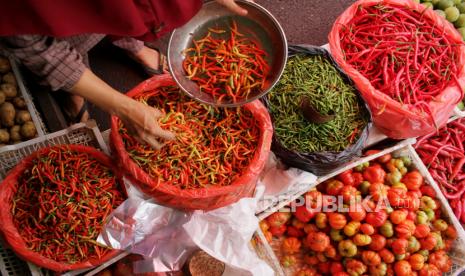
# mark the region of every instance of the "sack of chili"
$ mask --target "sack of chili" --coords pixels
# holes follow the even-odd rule
[[[89,268],[102,264],[117,255],[120,252],[98,244],[96,240],[108,216],[126,197],[126,191],[119,175],[110,158],[103,153],[93,148],[80,145],[61,145],[40,149],[24,159],[11,171],[0,185],[0,231],[4,239],[17,255],[27,261],[50,270],[59,272]]]
[[[305,45],[299,46],[290,46],[288,50],[289,56],[284,72],[279,82],[263,100],[271,115],[274,129],[272,151],[286,164],[320,175],[326,174],[355,157],[360,155],[367,139],[371,123],[368,109],[356,90],[351,81],[332,59],[330,54],[324,48]]]
[[[451,24],[432,10],[422,6],[414,1],[394,0],[359,0],[347,9],[335,22],[329,36],[330,50],[335,60],[352,79],[371,109],[374,123],[383,133],[392,138],[401,139],[429,134],[445,124],[457,104],[462,98],[465,85],[465,46],[460,35]]]
[[[215,108],[201,103],[189,98],[183,94],[169,75],[160,75],[151,78],[128,92],[129,96],[164,111],[164,115],[159,121],[162,128],[169,130],[176,134],[176,140],[168,142],[158,151],[148,145],[139,143],[127,130],[117,117],[112,116],[110,140],[120,166],[142,191],[156,199],[159,204],[186,210],[211,210],[231,204],[244,197],[252,196],[258,178],[268,157],[271,145],[272,129],[271,121],[267,110],[258,100],[238,108]]]

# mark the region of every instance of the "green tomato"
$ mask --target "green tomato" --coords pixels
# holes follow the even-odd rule
[[[405,259],[406,255],[407,254],[395,254],[395,259],[398,261]]]
[[[433,221],[433,226],[435,230],[440,231],[444,231],[448,228],[448,224],[444,220],[440,219]]]
[[[429,8],[434,9],[434,7],[432,3],[430,2],[425,2],[423,3],[422,3],[424,7],[428,9]]]
[[[397,169],[399,169],[405,166],[404,165],[404,164],[402,160],[400,159],[394,159],[394,164]]]
[[[454,6],[454,2],[451,0],[440,0],[437,4],[437,8],[444,11],[445,10],[450,7]]]
[[[413,236],[412,235],[409,239],[408,247],[408,251],[411,253],[417,252],[421,247],[421,245],[417,239]]]
[[[389,183],[392,184],[399,183],[401,181],[402,177],[402,175],[400,171],[398,170],[396,170],[393,172],[388,173],[386,178]]]
[[[441,0],[433,0],[431,1],[434,6],[437,6],[440,1]]]
[[[408,190],[408,189],[404,183],[399,182],[394,184],[393,183],[392,188],[395,188],[402,189],[406,191]]]
[[[423,211],[417,211],[417,213],[416,220],[417,224],[425,224],[427,223],[429,219],[427,214]]]
[[[402,176],[403,176],[408,173],[408,169],[405,167],[403,167],[399,169],[400,172]]]
[[[462,111],[465,109],[465,105],[463,101],[462,101],[458,103],[457,108]],[[463,16],[464,27],[465,25],[465,15],[461,15],[461,17]],[[454,24],[458,22],[460,22],[458,21],[462,19],[460,17],[459,20],[457,20]]]
[[[380,232],[384,237],[389,238],[393,236],[394,235],[394,231],[392,223],[390,221],[386,221],[379,229]]]
[[[449,7],[445,10],[446,18],[447,20],[452,23],[458,20],[459,16],[460,16],[460,12],[456,7],[452,6],[453,7]]]
[[[407,156],[403,156],[399,158],[403,161],[405,167],[407,167],[411,166],[412,162],[411,158]]]
[[[463,40],[465,40],[465,27],[460,27],[462,28],[458,28],[457,30],[461,35]]]
[[[425,212],[428,218],[428,221],[432,221],[435,217],[435,212],[431,209],[424,209],[423,211]]]
[[[462,2],[462,0],[453,0],[455,6],[456,5],[463,3]]]
[[[420,209],[431,209],[436,210],[438,206],[437,205],[436,203],[431,197],[427,196],[422,196],[420,200]]]
[[[465,13],[465,3],[459,3],[461,4],[457,4],[456,6],[460,12],[461,13]]]
[[[342,236],[342,232],[341,230],[331,229],[330,231],[330,235],[331,239],[337,242],[342,241],[344,238],[343,234]]]
[[[428,259],[429,255],[429,251],[427,250],[419,250],[418,253],[422,255],[425,259],[425,263]]]
[[[368,181],[364,181],[360,184],[359,188],[361,192],[363,195],[367,195],[369,193],[369,189],[371,185]]]
[[[433,10],[441,17],[446,18],[446,15],[444,11],[442,10],[438,10],[440,9],[436,10]]]

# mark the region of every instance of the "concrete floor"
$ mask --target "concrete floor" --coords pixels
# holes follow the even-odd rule
[[[327,36],[335,19],[354,1],[352,0],[320,0],[316,1],[308,0],[256,0],[256,2],[262,5],[266,8],[276,17],[283,27],[290,44],[305,44],[322,45],[327,43]],[[102,42],[89,53],[91,66],[94,72],[115,88],[122,92],[127,91],[143,80],[145,76],[138,66],[131,60],[127,58],[123,52],[106,42]],[[92,117],[97,120],[101,131],[109,128],[109,119],[108,115],[94,107],[90,107]]]

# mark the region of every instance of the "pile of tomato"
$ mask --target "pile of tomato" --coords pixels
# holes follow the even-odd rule
[[[452,262],[447,253],[458,235],[454,227],[446,222],[441,213],[441,203],[436,197],[434,189],[425,183],[423,177],[412,165],[411,161],[408,157],[394,158],[388,154],[349,170],[321,184],[304,195],[305,205],[294,203],[287,206],[291,211],[280,211],[272,214],[260,222],[260,227],[268,241],[274,244],[279,243],[279,253],[281,264],[299,276],[322,275],[331,274],[335,276],[356,275],[388,275],[411,276],[440,275],[451,270]],[[317,207],[330,206],[330,198],[324,195],[338,196],[348,211],[324,211]]]

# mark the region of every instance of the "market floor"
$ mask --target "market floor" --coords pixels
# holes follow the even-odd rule
[[[350,0],[321,0],[317,1],[307,0],[256,0],[256,2],[262,5],[270,11],[279,21],[282,24],[290,44],[305,44],[322,45],[327,43],[327,36],[335,19],[354,1]],[[90,60],[92,69],[103,79],[120,91],[124,92],[133,87],[144,79],[143,73],[134,62],[125,56],[123,52],[107,43],[103,42],[93,49],[90,53]],[[94,107],[91,107],[91,115],[98,123],[101,130],[109,129],[109,120],[108,115]]]

